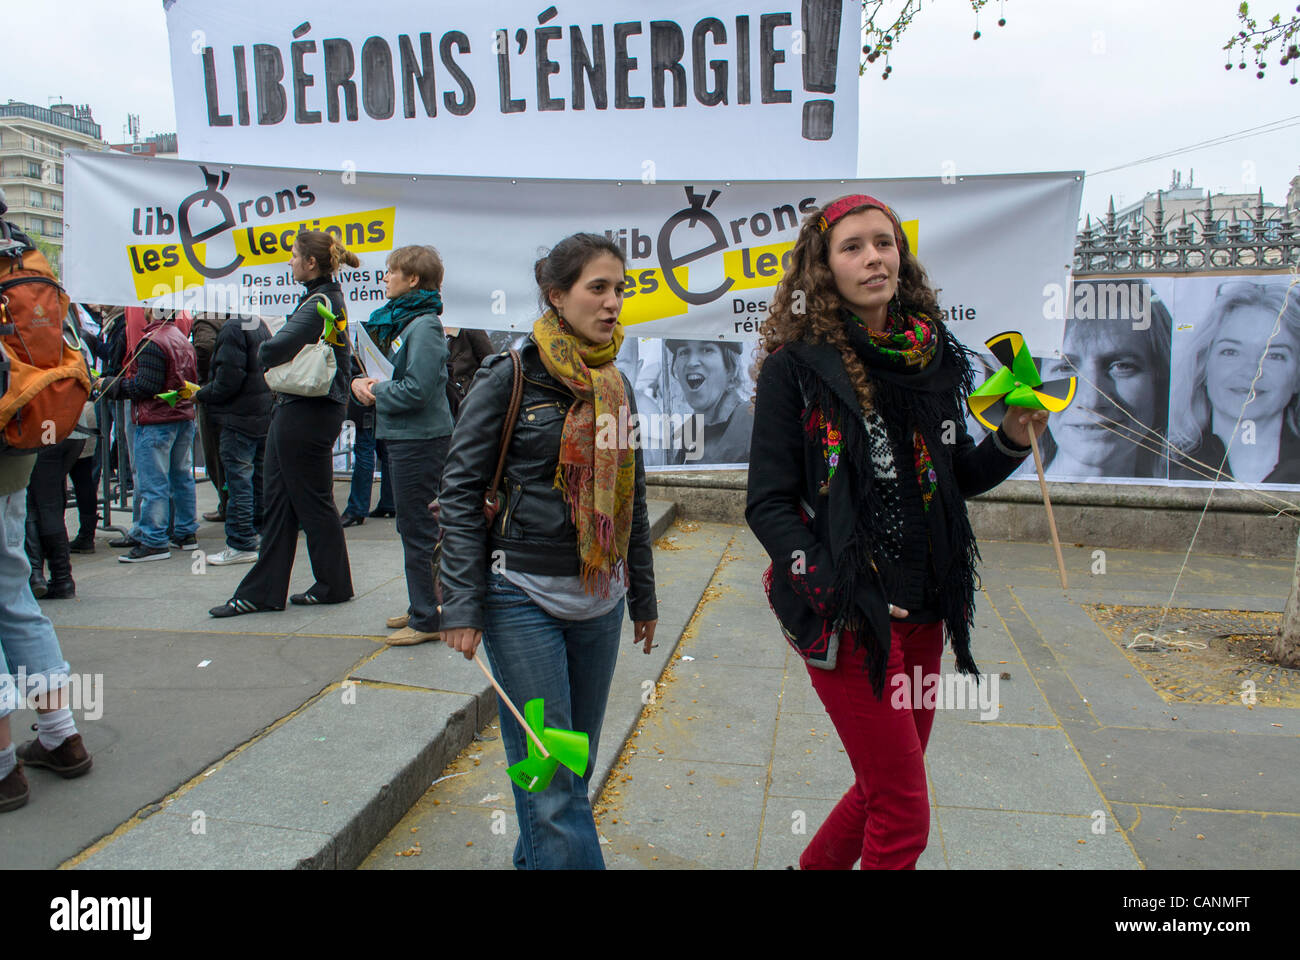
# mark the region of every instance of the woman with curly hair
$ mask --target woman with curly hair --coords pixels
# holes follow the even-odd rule
[[[969,647],[978,554],[963,500],[997,486],[1030,452],[1029,428],[1042,433],[1047,414],[1015,411],[977,448],[964,428],[963,402],[973,386],[969,355],[940,321],[938,301],[891,208],[874,197],[854,194],[812,212],[803,224],[761,334],[746,519],[773,561],[763,582],[785,638],[805,658],[812,683],[836,727],[855,772],[855,780],[801,856],[801,869],[882,868],[912,869],[927,843],[929,811],[923,756],[933,719],[933,706],[913,708],[912,671],[937,676],[945,631],[962,674],[978,673]]]

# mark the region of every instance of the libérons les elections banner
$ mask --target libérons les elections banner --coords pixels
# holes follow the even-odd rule
[[[807,212],[843,194],[865,192],[892,204],[940,296],[944,319],[965,343],[978,349],[992,335],[1009,329],[1022,330],[1038,354],[1059,350],[1063,326],[1044,295],[1067,285],[1082,185],[1079,173],[1055,173],[867,181],[628,183],[422,177],[195,163],[73,151],[66,162],[65,258],[67,283],[74,300],[278,316],[288,313],[302,292],[289,270],[293,240],[298,230],[329,230],[360,257],[361,266],[338,272],[352,316],[363,318],[384,301],[383,271],[388,253],[405,244],[432,244],[444,258],[446,323],[469,328],[527,331],[539,313],[533,266],[540,253],[573,232],[607,233],[627,254],[627,283],[622,320],[630,335],[730,341],[755,337]]]
[[[506,0],[480,4],[378,0],[364,3],[241,0],[170,0],[166,5],[180,150],[185,159],[423,174],[631,179],[847,177],[857,172],[860,5],[842,0],[802,0],[801,4],[766,6],[756,0],[705,2],[698,0],[572,0],[560,7]]]

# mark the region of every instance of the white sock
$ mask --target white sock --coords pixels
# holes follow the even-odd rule
[[[57,748],[69,737],[77,733],[74,719],[70,709],[64,708],[47,713],[38,713],[37,717],[38,733],[38,738],[43,746],[48,750],[53,750]]]
[[[7,778],[14,769],[16,765],[16,748],[12,743],[9,747],[0,751],[0,780]]]

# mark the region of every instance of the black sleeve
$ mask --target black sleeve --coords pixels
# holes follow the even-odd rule
[[[324,321],[317,311],[317,304],[323,300],[330,306],[328,299],[324,294],[313,294],[304,300],[276,334],[259,347],[259,359],[265,368],[270,368],[293,360],[304,347],[319,340],[324,330]]]
[[[954,472],[962,497],[968,499],[992,489],[1009,477],[1023,462],[1024,454],[1031,452],[1031,448],[1021,448],[1009,439],[999,424],[996,434],[990,432],[977,447],[966,429],[964,419],[958,410],[954,418],[956,429],[956,443],[952,460]],[[1003,451],[1012,451],[1014,455]]]
[[[481,366],[464,401],[452,435],[441,483],[439,521],[443,531],[440,579],[443,590],[441,628],[483,628],[483,606],[487,582],[487,526],[483,513],[483,499],[499,454],[502,429],[511,394],[513,367],[508,356]]]
[[[650,535],[643,454],[639,445],[635,451],[635,478],[633,511],[627,558],[629,577],[629,586],[627,597],[629,616],[634,621],[657,620],[657,606],[653,562],[653,552]],[[631,419],[636,416],[635,394],[627,377],[623,376]]]
[[[237,321],[231,321],[223,328],[217,339],[212,364],[210,381],[201,388],[195,398],[196,402],[224,404],[234,400],[243,388],[247,373],[247,348],[236,334],[238,327]],[[227,331],[233,322],[234,327]]]
[[[137,374],[134,378],[119,380],[112,391],[113,397],[134,400],[142,400],[149,399],[165,389],[167,368],[165,355],[160,347],[151,341],[147,341],[139,350],[136,358]]]
[[[833,612],[835,600],[831,588],[834,578],[829,548],[818,539],[811,526],[801,518],[801,501],[812,484],[807,477],[801,399],[793,363],[785,351],[768,356],[761,369],[757,381],[753,432],[751,440],[745,518],[773,562],[773,576],[783,575],[795,590],[821,617]]]

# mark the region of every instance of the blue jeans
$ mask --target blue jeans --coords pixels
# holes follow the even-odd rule
[[[25,549],[26,496],[24,490],[0,497],[0,522],[3,526],[3,534],[0,538],[0,718],[7,716],[20,706],[23,692],[16,689],[15,676],[20,670],[27,676],[29,690],[32,677],[44,677],[47,686],[64,684],[50,684],[51,675],[67,675],[71,667],[63,658],[57,637],[50,621],[42,612],[30,589],[29,580],[31,569]]]
[[[351,516],[366,517],[370,512],[370,505],[374,479],[374,470],[377,450],[381,461],[381,481],[379,502],[376,509],[395,513],[395,503],[391,483],[391,471],[388,466],[386,445],[376,440],[375,431],[356,427],[353,452],[354,464],[349,499],[344,512]]]
[[[219,435],[219,453],[228,493],[225,526],[227,547],[240,551],[256,551],[258,547],[258,531],[261,525],[263,512],[263,466],[266,437],[254,437],[224,425]]]
[[[521,713],[528,699],[545,698],[545,726],[588,732],[591,755],[586,773],[580,778],[561,765],[548,788],[541,793],[528,793],[512,783],[520,835],[513,855],[517,869],[601,869],[605,868],[588,796],[589,779],[594,763],[618,649],[624,606],[622,602],[607,614],[587,620],[569,621],[555,618],[536,605],[523,590],[494,573],[490,574],[485,605],[483,644],[495,676]],[[500,724],[508,762],[514,764],[527,756],[526,734],[502,702]]]
[[[139,539],[144,546],[163,549],[168,546],[168,528],[169,506],[174,512],[172,534],[179,542],[195,534],[198,528],[195,485],[192,471],[195,424],[193,420],[136,426],[134,443],[136,478],[136,496],[140,502]]]

